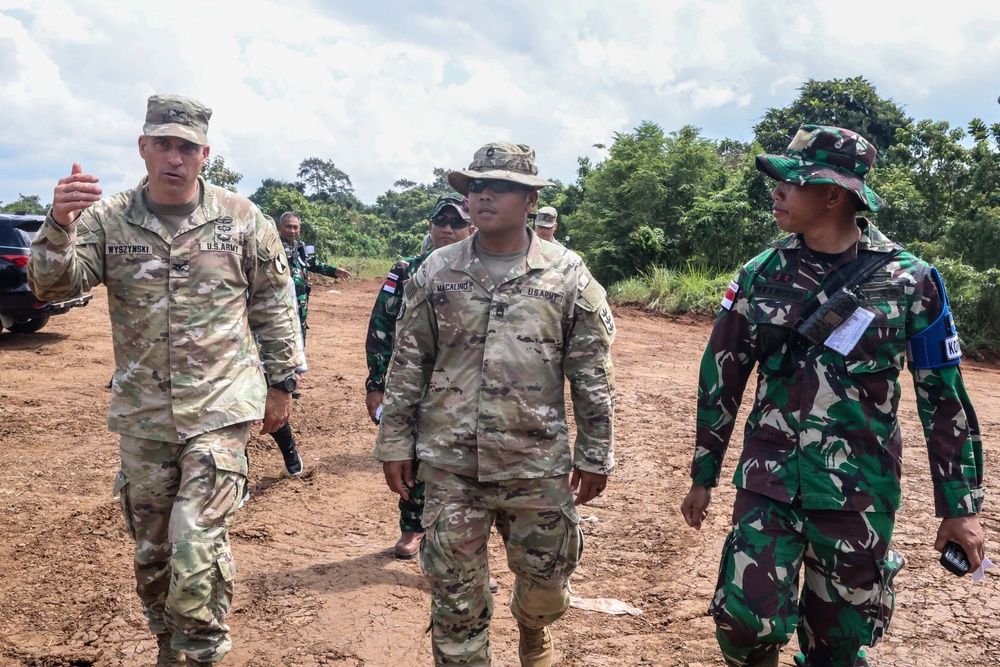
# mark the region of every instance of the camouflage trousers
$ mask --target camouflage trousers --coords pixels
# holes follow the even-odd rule
[[[417,480],[410,490],[409,499],[399,498],[398,505],[400,513],[400,526],[401,532],[412,532],[421,533],[425,531],[422,525],[422,517],[424,505],[425,483]],[[414,460],[413,465],[413,474],[415,479],[419,472],[419,461]]]
[[[493,609],[489,580],[487,545],[493,523],[497,524],[504,541],[509,569],[515,574],[515,585],[508,605],[515,620],[534,628],[546,626],[560,618],[569,606],[568,579],[579,563],[583,548],[583,535],[567,476],[487,482],[437,469],[424,462],[420,474],[426,485],[426,503],[422,519],[426,532],[420,547],[421,565],[431,585],[431,625],[433,653],[436,667],[457,665],[487,667],[491,664],[488,630]]]
[[[297,296],[296,298],[298,309],[299,324],[302,336],[303,350],[305,345],[306,334],[308,329],[307,323],[308,307],[308,295],[303,293],[303,294]]]
[[[776,665],[777,654],[796,629],[805,664],[809,667],[866,667],[868,663],[860,647],[876,644],[887,628],[894,606],[893,578],[906,562],[901,555],[889,549],[894,523],[894,513],[872,513],[826,510],[803,510],[797,501],[790,505],[738,488],[733,514],[733,528],[726,539],[720,565],[718,586],[709,610],[717,625],[717,638],[728,666]],[[799,572],[804,564],[805,577],[799,600]]]
[[[128,532],[135,541],[134,564],[137,591],[152,634],[172,634],[172,647],[195,660],[216,662],[231,649],[231,639],[224,618],[231,605],[234,585],[235,567],[228,538],[228,527],[243,494],[247,475],[246,445],[250,424],[246,422],[197,436],[179,444],[121,435],[121,469],[115,481],[114,493],[119,496]]]

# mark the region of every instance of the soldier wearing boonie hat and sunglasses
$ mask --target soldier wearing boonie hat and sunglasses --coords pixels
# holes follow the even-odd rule
[[[436,665],[490,665],[488,628],[492,612],[486,544],[494,522],[504,538],[508,562],[515,579],[509,605],[520,631],[519,655],[522,666],[551,666],[554,646],[548,628],[569,606],[568,580],[581,558],[583,543],[576,506],[601,494],[615,465],[612,442],[614,378],[609,349],[616,330],[603,288],[593,279],[578,255],[560,246],[541,242],[526,222],[535,207],[539,189],[553,184],[537,175],[533,149],[526,145],[495,142],[480,147],[468,169],[449,173],[449,184],[469,199],[470,215],[477,230],[470,238],[432,253],[408,282],[398,322],[396,348],[388,377],[375,455],[383,466],[389,488],[405,497],[413,483],[412,459],[419,459],[419,477],[426,485],[420,563],[431,584],[432,647]],[[563,388],[569,381],[578,431],[574,448],[569,445]]]
[[[952,540],[964,549],[974,570],[984,558],[984,538],[978,518],[984,495],[981,433],[958,367],[961,355],[944,288],[936,270],[892,242],[857,211],[876,211],[886,205],[866,182],[877,149],[858,133],[838,127],[803,125],[783,155],[758,155],[757,168],[778,182],[771,193],[776,226],[789,233],[743,267],[728,288],[701,364],[692,486],[680,509],[687,523],[698,530],[705,520],[747,381],[756,366],[759,387],[744,430],[743,451],[733,479],[737,489],[730,532],[723,548],[717,590],[710,606],[725,664],[742,667],[779,665],[779,652],[797,629],[801,653],[794,658],[799,667],[868,666],[864,647],[876,644],[887,630],[895,602],[893,580],[906,560],[890,547],[896,511],[901,503],[902,442],[897,412],[901,390],[898,379],[905,363],[910,368],[930,458],[935,512],[943,517],[933,546],[940,551]]]

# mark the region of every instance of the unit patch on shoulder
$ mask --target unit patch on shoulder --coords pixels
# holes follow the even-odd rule
[[[730,310],[739,292],[740,286],[734,278],[730,282],[721,303],[722,309]]]

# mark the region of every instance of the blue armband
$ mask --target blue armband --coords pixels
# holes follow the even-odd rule
[[[942,299],[942,311],[937,319],[925,329],[909,339],[909,357],[913,368],[922,370],[944,368],[958,365],[961,360],[961,351],[958,334],[954,324],[943,282],[936,268],[931,267],[931,274],[935,281]]]

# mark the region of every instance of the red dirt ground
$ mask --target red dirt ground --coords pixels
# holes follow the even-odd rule
[[[370,454],[376,430],[363,410],[364,338],[368,315],[380,282],[316,285],[310,306],[309,373],[292,421],[307,470],[300,478],[287,477],[270,437],[254,437],[250,443],[252,498],[235,519],[231,534],[238,568],[236,596],[230,618],[235,646],[224,665],[274,667],[429,665],[428,592],[417,561],[397,561],[389,551],[397,536],[396,504]],[[91,306],[55,318],[37,335],[0,335],[0,666],[147,666],[155,663],[155,648],[132,587],[131,546],[111,490],[118,463],[117,436],[106,431],[107,383],[113,368],[105,292],[99,289]],[[576,596],[617,598],[643,610],[640,616],[616,616],[573,609],[554,627],[558,666],[721,666],[711,620],[705,616],[734,494],[728,480],[737,457],[734,450],[705,528],[698,533],[685,526],[677,508],[686,492],[693,439],[697,365],[710,329],[706,321],[656,316],[618,308],[616,449],[620,467],[604,495],[584,509],[587,542],[583,562],[572,581]],[[992,573],[978,585],[946,573],[932,548],[935,531],[927,459],[909,386],[903,407],[906,485],[894,545],[908,556],[909,566],[898,578],[897,611],[888,638],[869,653],[880,667],[1000,665],[1000,578]],[[995,437],[1000,421],[1000,365],[965,363],[965,375],[986,436],[988,481],[998,477]],[[492,630],[495,666],[517,665],[516,628],[505,603],[513,581],[496,538],[489,551],[500,586]],[[989,554],[1000,556],[993,496],[988,494],[984,519]],[[791,665],[792,645],[782,654],[782,665]]]

